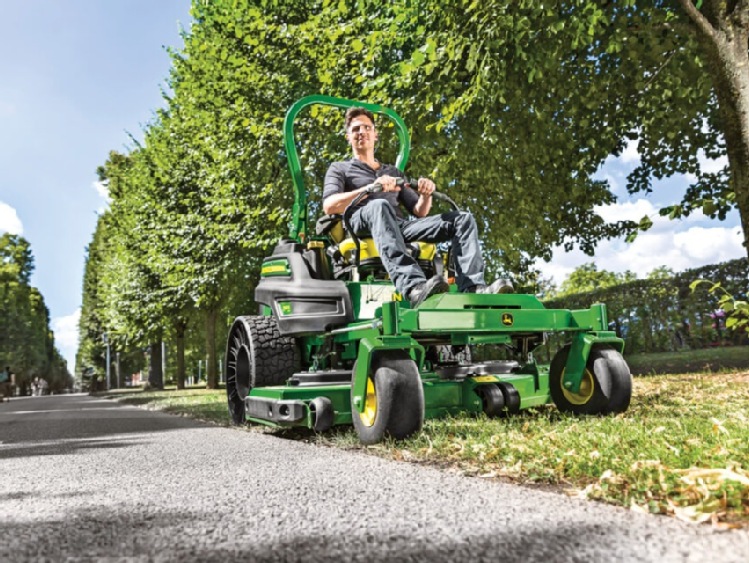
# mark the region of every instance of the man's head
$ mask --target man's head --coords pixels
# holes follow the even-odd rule
[[[373,149],[377,140],[377,133],[375,128],[374,115],[372,112],[362,107],[352,107],[347,110],[345,116],[345,126],[347,139],[355,152],[364,151],[368,149]]]
[[[346,111],[345,118],[345,127],[346,133],[349,133],[352,122],[355,118],[362,116],[366,116],[368,118],[371,125],[374,126],[375,121],[374,114],[370,111],[365,108],[361,107],[351,107]]]

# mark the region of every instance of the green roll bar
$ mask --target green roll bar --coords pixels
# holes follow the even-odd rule
[[[396,167],[403,172],[407,164],[410,151],[410,135],[402,118],[394,111],[381,105],[362,102],[348,99],[322,95],[310,95],[299,100],[293,104],[287,112],[284,123],[284,146],[295,192],[295,200],[293,208],[289,234],[290,238],[303,243],[307,238],[307,198],[299,156],[294,136],[294,123],[297,116],[303,109],[309,106],[318,104],[343,108],[358,107],[363,107],[375,114],[384,115],[394,122],[399,143],[399,151],[396,161]]]

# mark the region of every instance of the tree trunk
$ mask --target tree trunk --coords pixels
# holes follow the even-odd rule
[[[120,353],[118,350],[115,354],[114,368],[115,374],[115,378],[116,384],[118,388],[124,388],[125,386],[121,371],[120,358]]]
[[[211,308],[206,311],[205,323],[206,345],[207,360],[206,373],[206,387],[209,389],[216,389],[218,383],[216,365],[216,348],[215,341],[217,308]]]
[[[176,353],[177,375],[177,389],[184,389],[186,376],[185,373],[185,338],[186,322],[178,321],[175,328],[176,336]]]
[[[148,379],[148,384],[149,388],[158,389],[163,389],[162,354],[161,341],[150,344],[150,359]]]
[[[746,252],[749,257],[749,3],[743,0],[735,5],[732,13],[725,14],[726,6],[724,2],[706,1],[703,12],[698,11],[690,0],[679,0],[682,6],[696,27],[698,34],[708,53],[708,65],[706,71],[712,74],[714,88],[719,106],[730,172],[730,186],[739,212]]]

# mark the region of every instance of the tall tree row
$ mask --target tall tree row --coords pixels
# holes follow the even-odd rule
[[[0,370],[10,367],[15,376],[17,386],[23,394],[28,391],[32,379],[39,378],[46,380],[52,392],[71,387],[72,383],[65,361],[54,344],[54,337],[50,327],[49,312],[38,289],[29,284],[34,268],[33,257],[29,243],[21,236],[5,233],[0,238]]]
[[[654,180],[683,172],[695,181],[661,213],[677,219],[698,210],[722,220],[733,207],[739,209],[746,238],[749,218],[749,155],[742,144],[749,135],[741,78],[746,70],[749,1],[661,0],[646,4],[627,0],[410,1],[252,0],[193,0],[191,29],[184,34],[184,49],[174,52],[167,101],[127,155],[113,153],[98,173],[110,188],[111,208],[101,219],[88,256],[80,343],[88,362],[101,357],[101,335],[107,333],[123,349],[151,350],[164,339],[177,354],[176,380],[183,385],[185,356],[206,358],[208,387],[216,386],[226,328],[232,316],[254,311],[252,297],[261,258],[286,229],[293,200],[282,140],[283,115],[293,102],[305,95],[319,93],[380,103],[399,111],[411,128],[413,146],[410,173],[434,177],[439,187],[478,217],[490,270],[523,277],[537,258],[549,259],[554,246],[577,247],[592,255],[599,240],[647,229],[652,220],[606,222],[595,210],[616,200],[608,183],[596,177],[604,161],[635,141],[642,160],[629,177],[629,192],[651,192]],[[310,197],[310,220],[317,218],[322,177],[329,161],[347,156],[339,111],[316,109],[301,114],[297,134]],[[702,171],[701,158],[728,155],[729,167],[717,174]],[[395,149],[383,123],[381,157],[387,159]]]

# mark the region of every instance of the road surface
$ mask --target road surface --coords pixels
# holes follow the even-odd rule
[[[102,559],[137,561],[417,561],[541,561],[545,562],[644,561],[749,562],[749,532],[743,531],[719,532],[667,518],[643,515],[605,505],[478,478],[464,477],[417,465],[388,461],[369,455],[285,440],[268,433],[220,427],[83,395],[18,398],[0,406],[0,561],[94,561]]]

